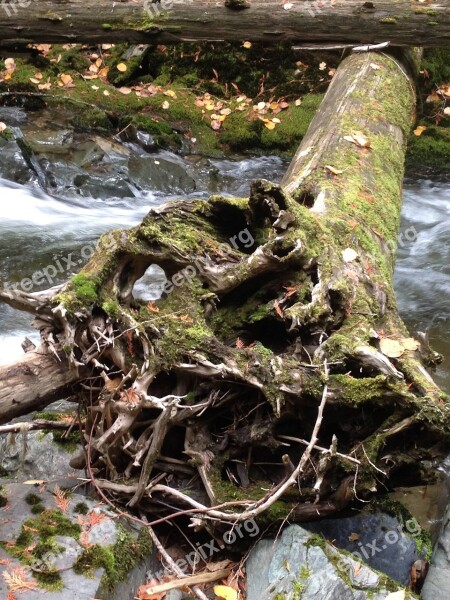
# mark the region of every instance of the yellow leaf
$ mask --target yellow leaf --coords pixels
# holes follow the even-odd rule
[[[326,170],[335,175],[338,175],[343,173],[344,171],[336,168],[329,165],[326,165],[325,168]]]
[[[247,49],[251,48],[252,44],[250,41],[246,41],[243,43],[243,47]]]
[[[176,93],[172,90],[169,89],[164,92],[164,95],[171,97],[175,99],[177,98],[177,97]]]
[[[268,121],[264,123],[264,124],[267,129],[272,130],[276,127],[276,125],[275,123],[271,121]]]
[[[414,133],[417,137],[421,136],[424,131],[426,131],[427,128],[428,127],[420,125],[422,126],[418,126],[414,131]]]
[[[404,349],[407,350],[414,351],[418,349],[420,345],[418,341],[413,338],[405,338],[401,340],[400,341],[400,342]]]
[[[380,339],[380,349],[383,354],[390,358],[396,358],[400,357],[404,353],[404,349],[401,343],[398,342],[398,341],[387,338]]]
[[[238,599],[238,595],[237,591],[232,588],[228,586],[221,585],[217,585],[215,586],[214,587],[214,592],[218,597],[223,599],[226,600],[236,600]]]
[[[103,93],[105,96],[109,96],[110,94],[111,93],[107,90],[104,90]]]
[[[0,133],[1,133],[7,129],[7,127],[5,123],[4,122],[0,122]]]
[[[124,63],[119,63],[117,66],[117,70],[121,72],[126,72],[127,70],[127,65]]]
[[[68,74],[61,73],[63,74],[60,75],[60,79],[62,83],[66,86],[71,84],[73,82],[73,78]]]
[[[162,103],[162,107],[165,111],[166,110],[170,107],[170,104],[167,100]]]
[[[400,591],[389,593],[385,600],[405,600],[406,594],[406,590],[398,590]]]

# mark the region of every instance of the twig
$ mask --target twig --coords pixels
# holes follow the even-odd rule
[[[67,423],[43,420],[35,420],[37,421],[22,423],[18,423],[0,426],[0,434],[7,433],[16,433],[24,431],[39,430],[47,429],[66,430],[74,425],[71,423]]]
[[[173,586],[165,589],[172,589],[186,585],[194,585],[193,591],[199,600],[208,600],[207,596],[194,584],[206,582],[212,580],[205,579],[207,573],[201,574],[204,578],[199,579],[200,575],[194,575],[186,578],[185,574],[167,552],[152,528],[147,524],[147,528],[153,542],[173,572],[179,578],[177,581],[169,582]],[[147,589],[147,594],[152,595],[158,593],[154,591],[148,593]],[[148,521],[146,518],[141,516],[144,523]],[[224,576],[228,575],[231,569],[227,569],[228,572]],[[182,580],[190,579],[190,584],[186,581]],[[166,590],[157,590],[161,592]],[[158,588],[162,586],[154,586]],[[217,579],[215,577],[212,581]],[[220,574],[219,572],[214,575]],[[219,580],[221,577],[217,577]]]
[[[283,439],[300,443],[304,445],[308,445],[309,443],[308,441],[303,439],[291,436],[283,435],[277,435],[277,437]],[[347,455],[337,452],[336,451],[335,455],[341,458],[343,458],[358,465],[362,464],[359,460]],[[322,454],[329,453],[330,450],[314,444],[314,449],[319,450]]]
[[[181,578],[157,585],[148,587],[146,590],[147,595],[151,596],[174,589],[178,589],[188,585],[192,585],[200,583],[206,583],[216,581],[225,578],[231,573],[231,569],[224,569],[216,572],[205,572],[195,575]],[[205,600],[209,599],[199,590]]]

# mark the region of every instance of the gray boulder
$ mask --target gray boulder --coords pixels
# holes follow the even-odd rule
[[[247,564],[247,600],[313,600],[376,600],[384,600],[392,589],[403,589],[386,576],[376,572],[348,555],[341,552],[323,539],[294,524],[286,528],[276,540],[262,539],[251,552]],[[411,595],[406,594],[405,599],[412,599]]]
[[[0,539],[0,598],[6,598],[9,591],[13,591],[10,578],[18,574],[28,587],[21,590],[20,596],[22,600],[89,600],[93,598],[109,600],[133,600],[139,586],[145,582],[146,574],[149,569],[157,569],[158,565],[146,528],[140,530],[119,518],[104,505],[78,494],[71,495],[52,484],[38,486],[15,483],[5,483],[0,480]]]

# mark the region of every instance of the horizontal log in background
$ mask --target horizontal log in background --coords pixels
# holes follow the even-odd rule
[[[174,43],[182,41],[238,41],[247,40],[271,43],[286,41],[298,44],[317,42],[357,44],[379,43],[389,41],[396,46],[450,46],[450,0],[376,0],[372,2],[360,0],[288,0],[283,3],[279,0],[97,0],[89,2],[84,0],[0,0],[0,47],[29,43],[57,43],[80,42],[87,43],[127,41],[133,43]]]

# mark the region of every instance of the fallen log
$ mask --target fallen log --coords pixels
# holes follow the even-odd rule
[[[81,0],[71,0],[61,3],[48,0],[0,0],[0,46],[14,46],[32,43],[75,43],[124,42],[152,44],[186,41],[238,41],[249,40],[270,43],[289,41],[294,43],[331,42],[359,45],[390,41],[395,46],[447,46],[450,41],[450,0],[441,0],[423,4],[406,0],[378,0],[374,2],[363,2],[359,0],[308,0],[282,3],[277,0],[163,0],[159,1],[147,0],[116,2],[109,0],[96,0],[95,9]]]
[[[52,402],[70,394],[72,385],[79,379],[79,372],[69,369],[67,360],[62,353],[59,360],[52,354],[40,354],[30,351],[21,360],[13,364],[0,367],[0,424],[6,423],[12,419],[29,413],[46,406]]]
[[[368,498],[377,490],[426,480],[421,464],[447,454],[450,441],[449,399],[440,391],[420,361],[424,356],[430,365],[437,358],[410,336],[397,313],[392,278],[395,258],[392,249],[399,230],[406,139],[414,117],[415,91],[409,61],[382,54],[353,54],[343,61],[280,187],[263,179],[252,184],[249,198],[211,197],[209,201],[172,202],[150,211],[139,226],[110,234],[108,244],[100,243],[85,268],[50,299],[44,293],[40,309],[34,296],[21,295],[15,306],[38,313],[45,322],[45,342],[66,350],[72,371],[90,369],[92,389],[87,407],[85,441],[89,472],[98,474],[106,484],[95,483],[115,498],[148,513],[156,522],[188,514],[196,527],[265,517],[272,521],[294,515],[296,521],[332,514],[356,498]],[[133,299],[133,285],[154,263],[164,269],[167,279],[162,299],[148,303]]]

